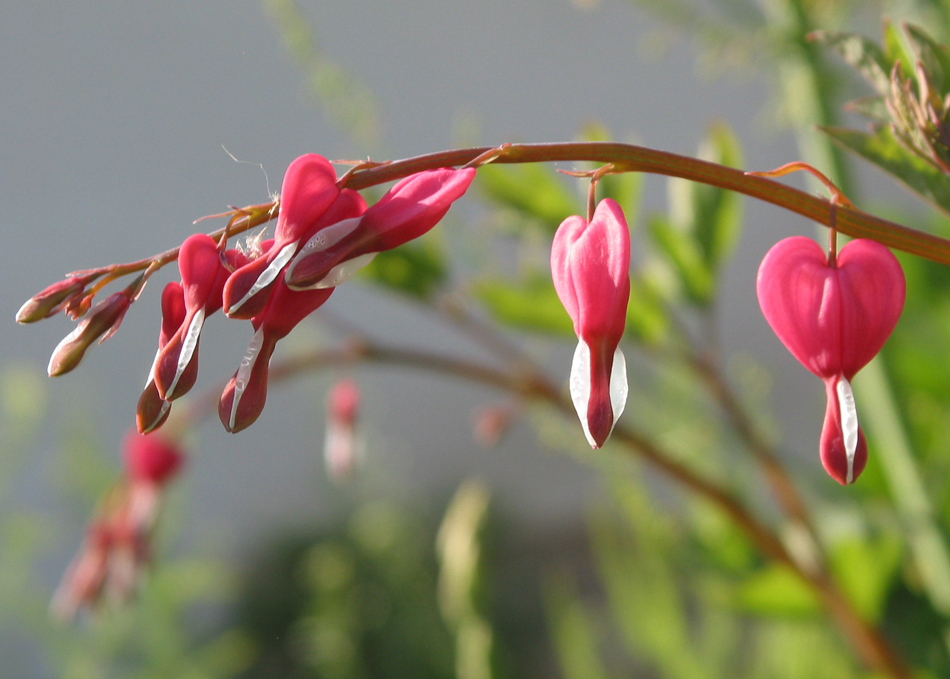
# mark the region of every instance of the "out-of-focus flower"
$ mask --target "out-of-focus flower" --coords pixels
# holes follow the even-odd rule
[[[428,232],[444,217],[453,202],[463,195],[473,180],[475,173],[473,168],[444,168],[417,173],[405,178],[397,183],[359,218],[342,221],[315,231],[290,264],[285,275],[288,286],[296,290],[333,287],[340,284],[373,259],[377,253],[397,247]]]
[[[327,410],[326,431],[324,445],[324,458],[328,476],[335,481],[342,481],[352,476],[359,462],[361,441],[357,429],[361,398],[358,384],[353,379],[343,379],[334,384],[327,396]]]
[[[763,314],[777,336],[799,362],[825,382],[827,405],[820,441],[820,455],[826,471],[841,484],[851,484],[864,468],[867,458],[867,445],[859,425],[851,385],[854,375],[879,352],[899,319],[905,298],[905,281],[899,262],[885,246],[871,240],[857,239],[844,246],[832,264],[818,243],[804,237],[791,237],[781,241],[771,248],[760,266],[757,279],[757,295]]]
[[[174,443],[157,435],[143,436],[133,431],[125,437],[122,448],[127,478],[114,487],[101,504],[87,529],[85,539],[78,554],[69,566],[52,600],[51,609],[54,616],[62,620],[72,619],[81,609],[93,609],[105,601],[122,604],[133,597],[150,558],[151,550],[151,537],[158,514],[164,487],[180,469],[183,462],[182,453]]]
[[[486,448],[496,447],[511,426],[515,416],[512,406],[504,404],[497,404],[478,408],[473,414],[473,434],[476,442]]]
[[[589,443],[595,449],[603,446],[624,408],[628,391],[625,360],[618,346],[624,330],[630,287],[629,277],[630,247],[629,232],[621,207],[612,199],[605,199],[599,203],[589,224],[580,216],[569,217],[558,228],[552,245],[551,260],[552,277],[557,294],[572,320],[579,340],[572,364],[570,383],[571,396]]]
[[[320,218],[336,199],[340,192],[336,184],[336,172],[325,158],[316,154],[307,154],[294,159],[284,175],[274,246],[266,256],[252,261],[236,270],[228,280],[224,290],[224,312],[231,318],[249,319],[259,314],[267,304],[270,292],[281,273],[299,249],[321,224]]]

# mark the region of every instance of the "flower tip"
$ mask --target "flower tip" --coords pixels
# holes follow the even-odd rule
[[[123,456],[127,473],[131,481],[152,483],[162,485],[178,473],[184,462],[184,456],[174,443],[157,434],[144,435],[130,430],[123,442]]]

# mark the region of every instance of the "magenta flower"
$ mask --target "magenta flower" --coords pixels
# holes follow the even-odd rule
[[[598,204],[590,224],[578,216],[569,217],[558,228],[552,245],[551,260],[552,277],[557,294],[572,320],[579,340],[573,359],[570,381],[571,396],[589,443],[595,449],[603,446],[624,408],[628,391],[625,360],[618,346],[625,327],[626,312],[630,289],[629,274],[630,252],[629,232],[621,207],[612,199],[605,199]]]
[[[269,293],[278,277],[302,244],[306,242],[318,227],[318,220],[339,195],[335,171],[325,158],[316,154],[309,154],[298,157],[290,164],[284,176],[274,246],[266,256],[252,261],[235,271],[225,285],[223,306],[226,314],[232,318],[249,319],[260,313],[268,301]]]
[[[139,433],[146,434],[161,426],[167,418],[170,411],[171,402],[162,398],[154,381],[155,369],[163,349],[182,326],[186,315],[184,293],[181,285],[174,281],[168,283],[163,290],[161,299],[162,319],[159,338],[159,344],[146,385],[138,401],[136,411],[136,423]]]
[[[251,425],[261,414],[266,401],[269,363],[278,341],[287,335],[299,322],[326,302],[334,288],[299,291],[291,290],[281,278],[274,286],[266,306],[252,321],[255,332],[239,368],[225,388],[219,401],[219,418],[228,431],[236,433]],[[365,209],[365,203],[358,193],[345,188],[317,222],[317,228],[332,228],[337,223],[359,217]]]
[[[443,168],[418,173],[405,178],[397,183],[359,218],[339,222],[317,230],[300,250],[288,268],[285,277],[290,288],[298,290],[333,287],[340,284],[373,259],[378,252],[395,248],[428,232],[444,217],[453,202],[463,195],[473,180],[475,173],[473,168]]]
[[[806,237],[791,237],[781,241],[770,249],[759,268],[757,280],[757,296],[765,318],[781,341],[806,368],[826,383],[827,407],[820,440],[820,455],[826,471],[841,484],[851,484],[863,470],[867,460],[867,445],[858,422],[851,384],[854,375],[878,353],[899,320],[905,297],[905,281],[899,262],[886,247],[874,241],[862,239],[851,241],[838,253],[835,264],[830,266],[823,248]]]
[[[123,441],[123,455],[126,472],[129,482],[162,485],[166,483],[179,472],[184,462],[184,457],[178,446],[168,439],[158,434],[142,435],[130,430]]]
[[[178,259],[185,312],[185,316],[180,325],[158,354],[153,370],[154,383],[160,396],[168,402],[183,395],[191,389],[197,376],[198,364],[197,360],[200,335],[206,318],[221,308],[223,287],[231,274],[231,265],[242,264],[247,260],[238,251],[233,250],[226,254],[222,253],[217,244],[209,235],[199,233],[188,237],[181,245]]]

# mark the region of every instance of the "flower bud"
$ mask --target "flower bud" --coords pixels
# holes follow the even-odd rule
[[[86,276],[72,276],[51,285],[33,297],[21,306],[16,315],[16,322],[25,324],[42,320],[56,314],[75,298],[81,296],[89,282],[98,277],[97,275],[88,275]]]
[[[60,376],[74,369],[81,361],[88,347],[95,341],[101,337],[100,343],[110,337],[118,328],[131,303],[131,292],[128,289],[114,293],[94,306],[72,332],[65,337],[53,351],[48,367],[48,373],[50,377]]]

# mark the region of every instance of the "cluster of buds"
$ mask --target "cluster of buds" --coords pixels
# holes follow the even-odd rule
[[[891,119],[890,128],[896,139],[906,148],[944,173],[950,174],[950,100],[950,94],[939,92],[930,74],[922,62],[918,61],[915,68],[916,82],[916,94],[912,78],[905,76],[900,62],[895,63],[890,73],[890,94],[884,99]]]
[[[130,431],[123,442],[125,476],[106,497],[87,528],[85,540],[78,554],[68,568],[51,604],[52,613],[59,619],[72,619],[81,610],[94,608],[103,602],[124,603],[133,597],[151,556],[151,539],[166,486],[180,470],[184,457],[176,444],[155,434],[146,436]]]
[[[141,433],[153,432],[167,420],[172,402],[191,390],[197,378],[200,337],[206,319],[221,308],[228,318],[250,320],[254,332],[243,359],[219,401],[219,416],[227,431],[239,432],[257,420],[265,405],[270,360],[276,346],[296,325],[327,301],[334,289],[379,254],[428,233],[444,216],[454,201],[463,195],[474,178],[475,168],[445,168],[418,172],[399,181],[376,203],[369,207],[358,192],[342,187],[331,164],[320,155],[306,154],[291,162],[284,177],[274,238],[255,243],[249,250],[227,248],[227,229],[219,240],[200,233],[188,237],[179,248],[178,261],[181,281],[167,284],[161,298],[162,317],[158,350],[137,408],[136,424]],[[111,337],[157,264],[157,260],[128,287],[89,308],[97,288],[118,274],[113,270],[89,292],[86,286],[109,271],[79,272],[41,292],[23,306],[16,317],[19,322],[34,322],[62,310],[83,321],[55,349],[48,369],[51,376],[62,375],[77,366],[93,341]]]

